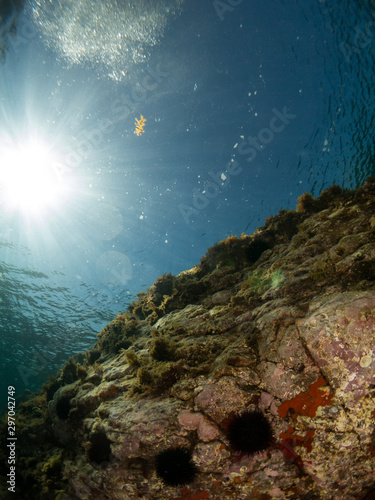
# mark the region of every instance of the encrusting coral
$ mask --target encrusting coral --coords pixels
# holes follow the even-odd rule
[[[299,198],[297,211],[283,211],[269,218],[253,235],[232,236],[210,248],[198,266],[177,276],[165,274],[103,329],[91,351],[70,359],[55,377],[47,382],[41,392],[20,405],[17,414],[17,486],[20,499],[99,499],[220,499],[225,498],[355,500],[373,498],[375,490],[375,180],[370,178],[355,192],[333,186],[315,199],[306,193]],[[6,453],[4,423],[1,428],[2,454]],[[6,484],[0,487],[0,498],[6,498]],[[261,435],[255,439],[253,428]]]

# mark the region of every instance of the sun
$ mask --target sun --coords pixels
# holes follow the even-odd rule
[[[53,167],[56,161],[48,146],[42,140],[26,140],[22,144],[9,143],[0,145],[0,202],[5,210],[17,210],[28,215],[40,214],[49,209],[54,209],[61,203],[64,193],[64,188]]]

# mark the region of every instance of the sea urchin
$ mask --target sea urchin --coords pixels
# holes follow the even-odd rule
[[[229,441],[231,448],[235,451],[247,455],[252,455],[268,448],[274,442],[272,426],[261,410],[255,409],[257,410],[247,410],[234,416],[230,421],[227,427],[226,435]]]
[[[159,478],[161,478],[166,485],[174,486],[189,483],[193,480],[199,470],[192,460],[192,456],[191,451],[187,448],[177,447],[179,448],[171,448],[161,452],[156,457],[156,472]]]

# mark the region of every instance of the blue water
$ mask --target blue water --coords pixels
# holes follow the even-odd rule
[[[164,272],[178,273],[197,264],[209,246],[231,234],[252,233],[270,215],[295,207],[297,197],[306,190],[316,195],[334,182],[350,189],[360,185],[368,175],[374,175],[374,87],[375,2],[356,0],[275,0],[169,1],[135,2],[49,1],[26,2],[23,11],[16,15],[16,36],[11,26],[0,31],[0,45],[8,45],[0,71],[0,255],[0,326],[1,330],[0,393],[3,402],[8,384],[15,387],[19,395],[39,387],[68,357],[91,347],[100,329]],[[38,139],[52,154],[51,173],[66,190],[61,205],[53,201],[36,215],[9,202],[2,180],[12,166],[4,151]],[[134,135],[134,120],[142,115],[147,119],[142,135]],[[32,181],[35,162],[31,158],[27,162]],[[15,186],[21,192],[21,174]],[[23,197],[32,195],[32,187]]]

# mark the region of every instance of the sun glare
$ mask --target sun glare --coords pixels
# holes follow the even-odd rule
[[[0,189],[1,197],[0,201],[7,210],[18,210],[30,215],[43,212],[48,208],[52,209],[57,207],[62,199],[63,191],[63,187],[56,174],[53,168],[53,164],[55,159],[46,145],[38,141],[30,141],[17,147],[13,145],[9,145],[0,149]]]

